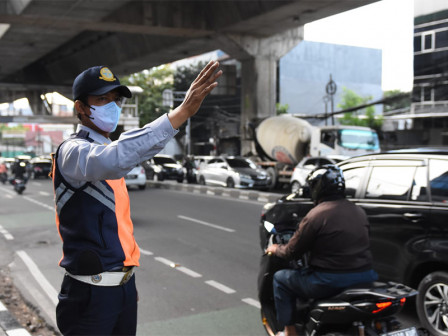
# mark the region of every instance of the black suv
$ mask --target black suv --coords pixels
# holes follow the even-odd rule
[[[448,150],[404,150],[356,157],[338,163],[344,173],[347,197],[364,209],[370,222],[371,228],[370,237],[375,269],[383,280],[397,281],[418,289],[419,293],[416,302],[417,312],[421,323],[432,335],[448,335]],[[265,204],[261,220],[262,224],[266,220],[279,226],[297,225],[313,205],[309,199],[301,198],[297,193],[282,197],[275,203]]]

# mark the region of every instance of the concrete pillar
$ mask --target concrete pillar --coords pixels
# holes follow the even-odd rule
[[[226,37],[229,39],[243,51],[236,58],[242,63],[242,97],[241,120],[241,154],[244,155],[250,152],[255,153],[251,133],[249,127],[249,123],[258,121],[276,114],[276,109],[277,95],[276,91],[277,79],[277,63],[279,59],[299,43],[303,38],[303,27],[298,27],[270,37],[257,37],[244,35],[227,35]]]

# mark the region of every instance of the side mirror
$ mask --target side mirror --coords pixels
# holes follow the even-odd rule
[[[309,187],[308,186],[304,186],[299,189],[297,193],[298,196],[304,198],[311,198],[311,192]]]

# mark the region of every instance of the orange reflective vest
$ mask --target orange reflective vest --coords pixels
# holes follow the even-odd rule
[[[57,160],[60,146],[53,158],[53,179],[56,209],[56,222],[63,244],[63,256],[59,264],[72,274],[83,275],[92,275],[126,266],[139,266],[140,251],[133,234],[133,226],[130,215],[130,206],[129,197],[124,179],[87,182],[80,188],[74,188],[65,180],[59,170]],[[72,138],[83,138],[91,142],[87,132],[81,131]]]

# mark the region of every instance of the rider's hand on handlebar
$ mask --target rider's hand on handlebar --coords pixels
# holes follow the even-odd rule
[[[275,254],[278,247],[278,244],[274,244],[270,245],[266,250],[265,253],[269,255],[274,254]]]

